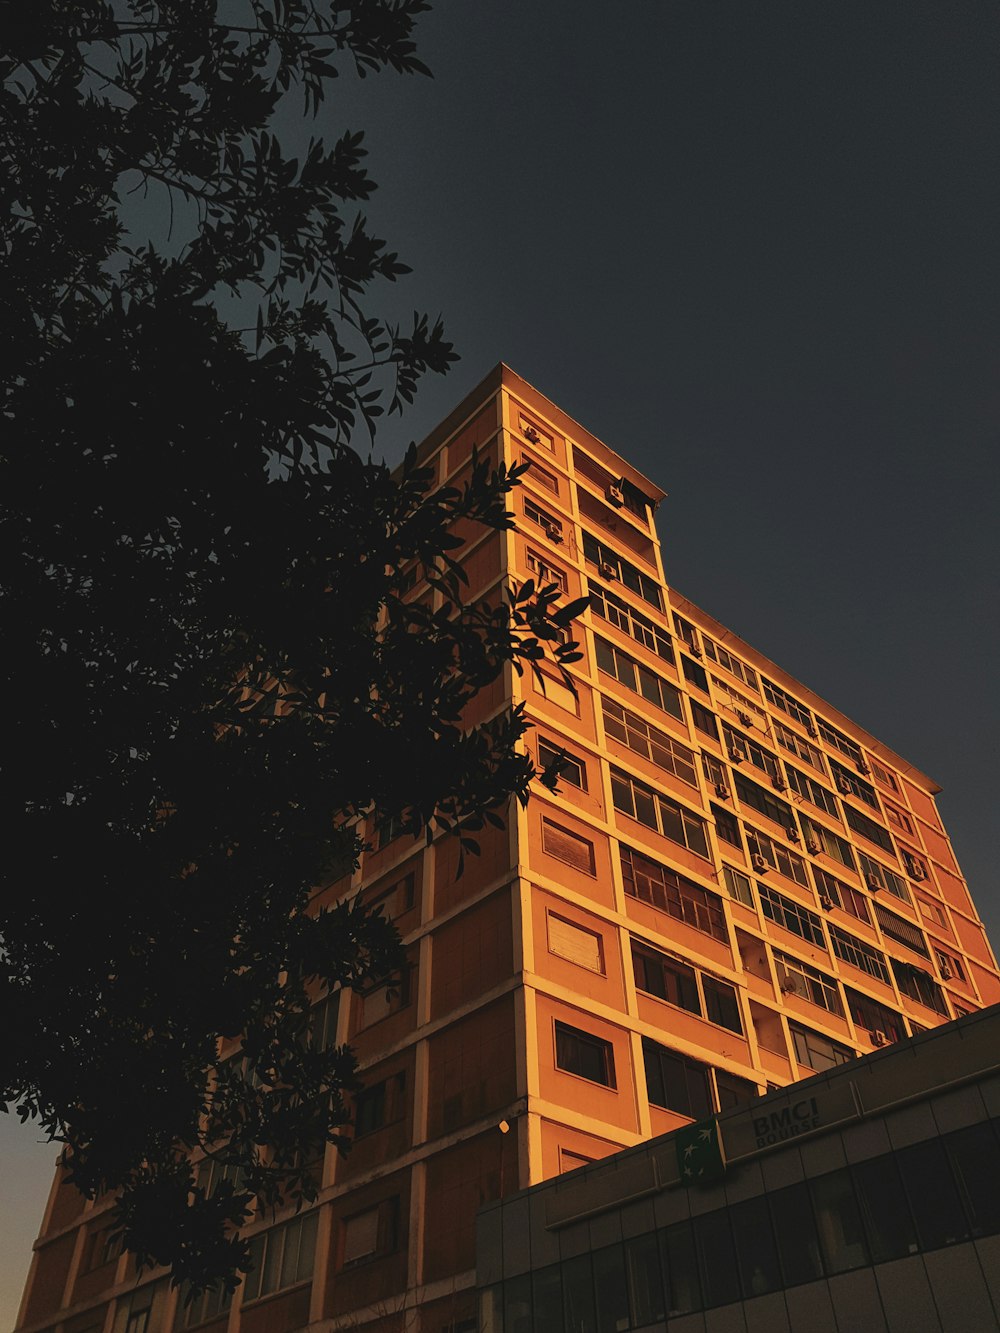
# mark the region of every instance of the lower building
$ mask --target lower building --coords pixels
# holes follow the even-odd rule
[[[754,1103],[662,1137],[486,1206],[478,1217],[477,1251],[482,1333],[832,1333],[849,1328],[868,1333],[987,1333],[1000,1327],[1000,1007],[993,1007],[763,1097]]]

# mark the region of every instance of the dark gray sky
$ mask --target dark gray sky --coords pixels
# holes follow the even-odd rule
[[[937,780],[945,822],[992,936],[1000,941],[1000,889],[997,884],[998,424],[1000,405],[997,238],[1000,234],[1000,8],[992,3],[777,3],[653,0],[613,7],[515,0],[445,0],[421,23],[420,47],[436,79],[369,82],[350,97],[369,132],[373,176],[383,183],[369,212],[415,271],[402,288],[400,309],[441,311],[464,359],[381,442],[388,456],[431,426],[500,358],[670,492],[658,516],[669,581]]]
[[[436,79],[344,79],[322,113],[324,134],[366,128],[378,192],[369,214],[415,272],[398,289],[396,310],[442,312],[463,359],[447,380],[427,387],[410,416],[386,428],[378,445],[393,462],[411,437],[420,437],[501,358],[668,491],[659,522],[669,581],[937,780],[944,820],[993,938],[1000,942],[997,860],[997,423],[1000,411],[997,238],[1000,234],[1000,6],[984,2],[633,0],[613,6],[554,0],[440,0],[419,27],[419,46]],[[0,1319],[8,1327],[42,1211],[53,1152],[32,1147],[37,1134],[3,1127],[4,1197],[19,1199],[0,1238]]]

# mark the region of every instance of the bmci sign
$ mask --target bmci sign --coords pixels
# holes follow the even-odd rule
[[[760,1149],[776,1145],[802,1134],[809,1133],[820,1127],[820,1114],[816,1097],[809,1097],[773,1111],[766,1115],[753,1118],[753,1130],[756,1148]]]
[[[763,1152],[774,1151],[800,1137],[820,1133],[858,1117],[860,1104],[851,1079],[842,1078],[825,1083],[816,1082],[812,1088],[789,1088],[782,1097],[770,1096],[757,1107],[720,1118],[719,1127],[726,1162],[732,1163]]]

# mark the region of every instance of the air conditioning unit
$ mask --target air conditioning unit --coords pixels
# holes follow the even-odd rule
[[[553,544],[560,544],[564,541],[562,531],[553,524],[546,524],[543,529],[546,535]]]
[[[857,765],[858,771],[863,774],[866,775],[870,774],[870,768],[863,758],[858,760]]]
[[[816,727],[811,723],[809,723],[806,728],[808,735],[813,738],[818,738],[819,733]]]
[[[794,843],[798,843],[800,840],[800,835],[796,825],[788,825],[785,830],[787,839]]]
[[[953,972],[951,966],[943,962],[940,965],[940,974],[942,979],[947,980],[951,980],[953,977]]]
[[[728,799],[730,795],[730,791],[726,783],[721,781],[715,783],[715,793],[722,799]]]
[[[878,892],[884,887],[881,881],[875,874],[868,874],[866,877],[866,882],[868,889],[872,892]]]
[[[601,577],[607,580],[616,581],[618,578],[618,573],[614,566],[608,562],[601,562],[598,567],[598,571]]]
[[[617,508],[623,507],[624,503],[624,494],[620,484],[611,484],[606,489],[605,496],[609,504]]]
[[[780,792],[783,792],[787,790],[787,785],[778,774],[772,776],[772,784],[775,789]]]
[[[748,727],[752,726],[752,719],[750,714],[740,709],[736,709],[736,714],[741,724]]]
[[[538,431],[532,425],[525,425],[522,432],[525,438],[532,443],[538,445],[541,441],[541,437]]]
[[[815,837],[807,837],[805,841],[806,848],[811,854],[816,855],[820,853],[822,849],[821,843]]]
[[[851,794],[852,790],[851,786],[847,779],[838,775],[836,778],[836,784],[839,791],[844,794]]]
[[[921,864],[912,860],[909,867],[911,878],[919,882],[927,879],[927,872]]]
[[[751,859],[753,868],[760,873],[765,873],[769,868],[769,864],[763,855],[759,853],[754,853]]]
[[[734,746],[730,746],[728,752],[730,760],[735,764],[741,764],[746,758],[746,754],[740,747]]]
[[[703,658],[703,652],[699,644],[695,641],[690,641],[688,645],[690,651],[693,656],[699,659]]]
[[[830,912],[835,906],[834,900],[827,893],[820,896],[820,903],[823,909]]]
[[[889,1043],[886,1033],[880,1030],[874,1030],[870,1033],[872,1044],[877,1047],[881,1047]]]

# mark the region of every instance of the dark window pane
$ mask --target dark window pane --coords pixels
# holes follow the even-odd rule
[[[740,1299],[740,1289],[728,1212],[720,1210],[693,1219],[704,1300],[706,1308],[730,1303]]]
[[[896,1158],[916,1224],[921,1249],[932,1249],[964,1239],[969,1231],[953,1175],[941,1141],[933,1140],[898,1151]]]
[[[845,1169],[813,1180],[810,1184],[824,1264],[828,1273],[836,1273],[861,1266],[869,1262],[860,1215],[849,1174]]]
[[[633,1328],[662,1321],[665,1317],[665,1303],[660,1268],[659,1248],[655,1234],[648,1234],[625,1242],[626,1264],[631,1322]]]
[[[959,1185],[960,1193],[968,1214],[974,1236],[1000,1233],[1000,1151],[994,1130],[988,1121],[946,1136],[945,1144]]]
[[[852,1172],[873,1262],[878,1263],[898,1258],[918,1251],[915,1229],[894,1157],[890,1154],[852,1166]]]
[[[736,1205],[729,1210],[738,1261],[743,1295],[746,1299],[779,1289],[782,1284],[775,1242],[771,1227],[766,1198],[760,1197]]]
[[[507,1280],[504,1284],[504,1333],[532,1333],[533,1327],[532,1319],[531,1286],[530,1275],[526,1274]]]
[[[562,1333],[563,1323],[562,1288],[560,1265],[555,1264],[547,1268],[534,1272],[532,1276],[532,1292],[535,1328],[546,1333]]]
[[[689,1222],[680,1222],[660,1233],[661,1248],[668,1318],[700,1310],[702,1305],[693,1234]]]
[[[590,1255],[585,1254],[562,1263],[564,1324],[569,1333],[597,1333]]]
[[[710,1020],[737,1033],[743,1033],[739,1007],[735,989],[726,983],[705,976],[703,980],[707,1015]]]
[[[769,1195],[769,1202],[782,1272],[787,1286],[809,1281],[822,1276],[819,1242],[812,1208],[805,1184],[801,1183],[774,1192]]]
[[[593,1270],[596,1301],[596,1320],[598,1333],[615,1333],[629,1327],[628,1302],[623,1247],[619,1244],[597,1251],[593,1255]]]

